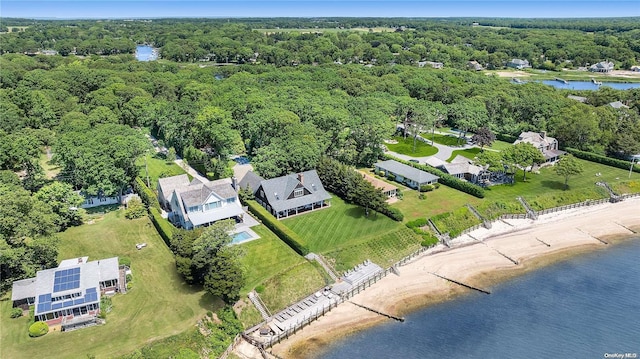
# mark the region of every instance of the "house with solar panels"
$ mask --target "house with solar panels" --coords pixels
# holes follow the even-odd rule
[[[61,261],[59,267],[38,271],[35,277],[13,282],[12,293],[13,306],[25,309],[32,304],[35,308],[34,316],[36,321],[45,321],[49,326],[61,325],[63,330],[67,327],[73,327],[90,323],[94,323],[100,310],[100,296],[114,293],[120,289],[120,271],[117,257],[88,262],[88,256]]]

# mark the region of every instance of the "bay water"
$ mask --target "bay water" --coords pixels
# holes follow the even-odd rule
[[[473,292],[454,300],[417,311],[407,316],[405,323],[389,322],[349,336],[324,349],[317,357],[325,359],[348,358],[585,358],[639,358],[640,352],[640,237],[589,253],[542,268],[493,287],[490,295]]]

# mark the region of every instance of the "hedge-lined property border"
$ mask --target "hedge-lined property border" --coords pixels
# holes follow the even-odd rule
[[[631,163],[632,162],[613,158],[601,155],[591,152],[584,151],[573,148],[565,148],[564,150],[581,159],[602,164],[627,170],[631,168]],[[634,164],[633,171],[640,173],[640,164]]]
[[[263,223],[267,227],[295,251],[299,254],[304,256],[310,252],[304,240],[278,220],[257,202],[253,200],[249,200],[245,202],[251,212],[259,218]]]
[[[485,192],[482,187],[466,182],[428,165],[423,165],[403,160],[387,154],[383,154],[386,159],[394,160],[440,177],[438,182],[444,185],[464,192],[479,198],[484,198]]]
[[[168,246],[171,247],[171,241],[173,234],[173,225],[166,219],[162,217],[160,211],[154,207],[149,207],[150,218],[157,230],[160,235]]]
[[[155,194],[152,190],[148,188],[144,182],[140,177],[136,177],[134,181],[134,188],[136,192],[140,197],[145,205],[150,208],[153,207],[160,211],[160,205]]]

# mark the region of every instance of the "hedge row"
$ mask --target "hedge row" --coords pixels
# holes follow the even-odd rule
[[[166,219],[162,217],[160,211],[154,207],[149,208],[150,217],[152,221],[158,232],[161,236],[167,245],[167,246],[171,247],[171,241],[173,234],[173,225]]]
[[[565,148],[565,150],[573,155],[578,158],[606,165],[628,170],[631,166],[631,162],[629,161],[622,160],[609,157],[590,152],[580,150],[572,148]],[[636,164],[633,167],[633,171],[640,173],[640,165]]]
[[[459,179],[433,167],[426,165],[419,164],[407,161],[385,154],[385,158],[397,161],[440,177],[439,182],[444,185],[461,191],[479,198],[484,198],[485,194],[483,188],[481,187]]]
[[[515,142],[518,138],[518,136],[515,136],[507,134],[496,134],[496,139],[502,141],[511,143]]]
[[[248,200],[246,203],[250,211],[259,218],[266,227],[267,227],[295,251],[299,254],[304,256],[309,253],[309,249],[303,239],[283,224],[257,202],[254,200]]]
[[[140,177],[136,177],[134,181],[134,188],[135,192],[139,195],[143,202],[147,207],[151,207],[156,208],[160,211],[160,206],[156,196],[154,192],[145,185],[144,181]]]

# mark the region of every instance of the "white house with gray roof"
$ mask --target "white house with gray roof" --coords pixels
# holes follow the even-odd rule
[[[284,218],[310,211],[324,208],[330,205],[331,196],[324,188],[316,171],[311,170],[295,174],[291,174],[267,180],[261,179],[254,193],[257,202],[259,203],[278,219]],[[240,187],[247,176],[252,176],[246,181],[251,187],[250,180],[255,184],[258,176],[250,171],[240,182]]]
[[[429,173],[399,162],[394,160],[388,160],[386,161],[379,162],[374,165],[376,172],[384,171],[386,176],[393,175],[397,182],[403,183],[409,187],[416,189],[419,189],[421,185],[433,184],[438,182],[439,177]]]
[[[561,156],[567,153],[558,149],[558,142],[556,138],[548,136],[545,131],[537,132],[526,131],[521,133],[517,140],[513,144],[515,145],[522,142],[530,143],[542,153],[545,159],[545,164],[553,164],[559,160]]]
[[[590,72],[602,72],[606,73],[612,71],[614,68],[614,63],[609,61],[603,61],[598,63],[597,63],[590,66],[589,69]]]
[[[531,66],[528,60],[524,59],[513,59],[507,63],[507,67],[515,68],[518,69],[531,68]]]
[[[158,192],[159,199],[169,213],[168,219],[177,226],[187,229],[191,229],[202,226],[207,226],[217,221],[227,219],[234,219],[238,222],[242,222],[246,215],[240,204],[234,185],[233,180],[229,178],[212,181],[202,182],[195,178],[190,182],[186,174],[177,176],[159,179]]]
[[[87,257],[63,260],[57,268],[46,269],[37,272],[36,277],[15,281],[12,288],[12,301],[14,307],[23,307],[34,305],[34,316],[36,321],[44,321],[50,325],[61,325],[62,329],[94,322],[100,310],[100,296],[106,294],[115,293],[121,286],[119,282],[120,274],[118,256],[89,262]]]
[[[445,172],[457,178],[476,184],[480,184],[489,179],[490,174],[485,167],[474,165],[473,162],[464,156],[458,155],[449,163],[444,163],[439,167]]]

